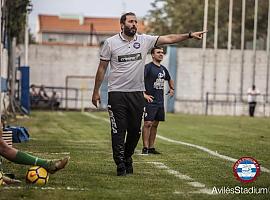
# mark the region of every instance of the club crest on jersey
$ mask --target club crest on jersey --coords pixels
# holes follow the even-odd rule
[[[135,49],[139,49],[140,47],[140,43],[136,42],[133,44],[133,46]]]
[[[165,77],[165,71],[163,69],[162,73],[160,73],[158,74],[158,78],[160,78],[160,79],[164,77]]]
[[[236,161],[233,167],[234,176],[240,181],[246,183],[255,181],[256,177],[259,176],[260,172],[260,166],[258,162],[254,159],[250,157],[243,157]]]

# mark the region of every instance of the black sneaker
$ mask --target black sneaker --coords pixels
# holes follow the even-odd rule
[[[117,167],[117,176],[125,176],[126,174],[126,168],[124,163],[120,163]]]
[[[15,174],[11,173],[4,173],[3,175],[11,179],[15,179]]]
[[[161,153],[155,150],[155,148],[149,148],[148,151],[149,154],[161,154]]]
[[[127,158],[125,164],[126,170],[126,174],[133,174],[133,167],[132,162],[132,158]]]
[[[142,154],[148,155],[149,151],[148,152],[148,148],[144,147],[142,150]]]

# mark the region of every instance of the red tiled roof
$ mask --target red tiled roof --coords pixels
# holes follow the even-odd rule
[[[39,32],[51,32],[72,33],[89,33],[91,28],[90,27],[92,23],[93,25],[94,32],[99,33],[118,33],[120,30],[120,25],[119,18],[108,18],[88,17],[84,17],[82,24],[80,24],[80,20],[78,19],[62,18],[58,16],[44,15],[39,15]],[[139,28],[138,28],[140,33],[143,33],[145,31],[145,27],[142,20],[139,20]]]

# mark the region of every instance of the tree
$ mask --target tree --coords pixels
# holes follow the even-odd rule
[[[6,2],[6,9],[5,13],[6,23],[6,32],[9,39],[10,37],[11,41],[13,37],[17,38],[17,42],[21,44],[24,40],[24,36],[26,17],[27,8],[30,4],[30,0],[9,0],[7,1]]]
[[[188,32],[192,30],[202,30],[203,26],[204,10],[204,0],[190,0],[186,1],[182,0],[156,0],[152,3],[152,7],[145,19],[149,22],[149,33],[153,33],[159,35],[171,33],[179,33]],[[219,0],[219,21],[218,25],[219,31],[218,48],[227,48],[228,34],[229,6],[229,0]],[[241,44],[241,28],[242,6],[242,1],[238,0],[234,0],[233,10],[232,31],[232,48],[240,48]],[[257,38],[266,42],[267,33],[268,1],[259,1],[258,16],[258,31]],[[254,18],[254,0],[246,0],[245,42],[249,42],[253,40]],[[207,35],[207,47],[212,48],[214,44],[214,27],[215,5],[215,0],[209,0],[208,15],[208,29],[209,33]],[[182,46],[197,47],[201,47],[201,43],[196,42],[192,40],[189,40],[178,45]]]
[[[30,4],[30,0],[9,0],[5,1],[4,10],[3,9],[4,22],[5,26],[3,27],[4,31],[4,43],[8,45],[6,46],[8,53],[8,72],[9,94],[9,104],[8,109],[14,114],[18,109],[20,112],[20,108],[15,98],[16,67],[15,66],[15,48],[18,43],[22,43],[24,40],[24,36],[26,19],[26,15],[27,9]]]

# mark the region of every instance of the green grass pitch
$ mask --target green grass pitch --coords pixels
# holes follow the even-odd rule
[[[0,199],[36,199],[40,200],[47,199],[53,200],[66,199],[121,199],[138,200],[153,199],[157,200],[172,199],[198,199],[202,200],[231,199],[270,199],[270,190],[268,194],[208,194],[202,191],[208,190],[212,191],[213,187],[220,188],[225,187],[232,188],[239,186],[247,188],[253,187],[260,188],[270,188],[270,172],[262,172],[255,182],[244,184],[235,179],[232,168],[234,163],[230,161],[209,154],[197,148],[170,142],[157,137],[156,148],[163,154],[144,156],[140,155],[142,147],[141,139],[134,154],[134,174],[126,177],[117,177],[115,165],[112,158],[109,122],[107,112],[86,113],[74,112],[52,112],[36,111],[31,113],[29,118],[20,119],[10,124],[24,126],[29,129],[31,138],[30,142],[13,145],[18,149],[30,152],[37,156],[52,159],[70,155],[70,162],[66,169],[50,176],[48,184],[44,188],[29,186],[24,181],[28,166],[22,166],[11,163],[5,160],[4,165],[5,171],[15,173],[17,178],[24,182],[18,186],[5,186],[0,188]],[[174,140],[201,146],[225,156],[237,159],[244,156],[254,157],[266,170],[270,168],[270,124],[268,118],[205,116],[167,114],[166,122],[160,124],[158,135]]]

